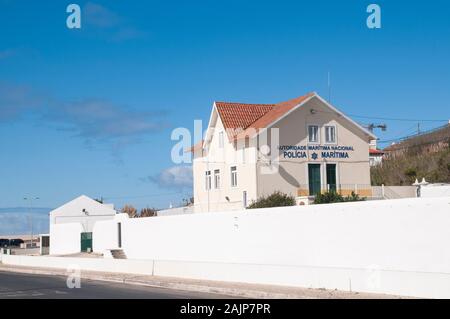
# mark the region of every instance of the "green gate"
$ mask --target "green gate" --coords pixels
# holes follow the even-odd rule
[[[309,195],[316,195],[321,192],[321,179],[320,168],[320,164],[309,164],[308,167],[309,190]]]
[[[336,164],[326,164],[326,177],[327,181],[328,191],[335,191],[335,193],[337,189],[336,180]]]
[[[81,234],[81,252],[92,252],[92,232],[84,232],[82,233]]]

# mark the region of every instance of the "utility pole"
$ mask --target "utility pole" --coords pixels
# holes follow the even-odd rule
[[[29,201],[29,213],[30,231],[30,236],[31,234],[30,241],[30,245],[32,249],[33,247],[33,219],[32,214],[33,204],[33,200],[39,200],[39,197],[24,197],[24,198],[25,201]]]
[[[420,122],[418,122],[417,125],[417,135],[420,135]]]

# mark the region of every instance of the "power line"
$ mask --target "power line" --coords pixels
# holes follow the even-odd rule
[[[391,134],[391,136],[407,136],[412,135],[415,131],[416,133],[416,124],[413,124],[413,125],[404,130],[399,131],[395,131],[397,132]]]
[[[400,146],[402,145],[399,141],[399,143],[394,145],[395,147],[394,151],[396,151],[406,149],[410,149],[416,147],[420,147],[424,146],[431,145],[441,142],[445,142],[448,141],[448,138],[442,138],[440,139],[427,142],[423,142],[410,145],[406,145]]]
[[[439,131],[448,127],[450,126],[448,125],[443,125],[429,130],[420,132],[420,134],[417,134],[405,136],[395,139],[386,140],[378,141],[378,143],[388,143],[407,140],[411,138],[420,137]],[[445,137],[444,140],[449,138]]]
[[[343,112],[343,114],[347,115],[350,117],[367,119],[380,120],[391,121],[395,121],[416,122],[449,122],[449,119],[422,119],[402,118],[391,118],[387,117],[369,116],[347,113]],[[325,113],[335,114],[339,114],[338,112],[332,111],[315,110],[316,112]]]
[[[448,119],[443,120],[435,119],[415,119],[397,118],[393,118],[377,117],[361,116],[363,115],[348,114],[349,116],[357,118],[372,119],[382,120],[391,121],[396,121],[415,122],[448,122]]]
[[[381,144],[388,143],[389,143],[401,141],[410,138],[419,136],[417,134],[417,129],[413,129],[415,130],[411,130],[407,133],[403,134],[398,134],[399,135],[401,135],[401,137],[388,139],[389,140],[380,140],[377,142]],[[393,135],[397,135],[397,134],[393,134]],[[416,127],[416,125],[413,126]]]

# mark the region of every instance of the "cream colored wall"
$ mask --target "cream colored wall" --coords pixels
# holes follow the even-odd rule
[[[201,154],[197,154],[193,162],[194,184],[194,211],[199,212],[237,210],[243,208],[243,191],[247,191],[247,205],[262,196],[279,191],[297,196],[308,192],[308,163],[314,163],[321,164],[322,189],[326,189],[326,163],[337,163],[337,180],[346,195],[355,189],[361,191],[361,195],[369,196],[370,182],[369,155],[369,142],[371,138],[364,133],[352,123],[333,112],[319,99],[315,97],[304,105],[291,113],[272,127],[279,130],[280,145],[310,145],[307,140],[307,126],[314,124],[319,126],[319,145],[353,146],[354,151],[349,151],[350,158],[324,159],[320,157],[316,161],[311,158],[312,151],[306,151],[308,158],[284,159],[281,152],[277,149],[279,168],[269,174],[266,165],[269,160],[256,151],[256,139],[250,139],[244,162],[242,156],[242,152],[244,141],[240,141],[236,150],[234,144],[229,141],[220,118],[214,109],[211,119],[212,132],[209,139],[206,143],[210,147]],[[335,125],[337,143],[333,144],[325,144],[325,125]],[[237,166],[238,176],[238,187],[231,187],[231,166]],[[214,173],[215,169],[220,169],[221,183],[220,189],[214,189]],[[211,171],[211,178],[212,188],[208,192],[205,188],[205,174],[207,170]],[[219,132],[224,132],[224,149],[219,148]],[[268,144],[271,145],[271,131],[268,130]],[[310,109],[315,109],[314,115]],[[320,149],[317,153],[321,154]]]
[[[237,144],[237,152],[234,146],[229,140],[223,125],[215,110],[214,111],[211,122],[213,132],[210,140],[207,144],[210,148],[204,151],[203,157],[201,154],[195,157],[193,163],[194,185],[194,212],[208,212],[234,210],[238,210],[243,208],[243,191],[247,191],[247,202],[249,203],[256,198],[256,175],[255,150],[254,143],[250,143],[249,147],[245,151],[245,160],[242,155],[244,142]],[[230,169],[233,165],[237,167],[238,184],[237,187],[231,187],[231,173]],[[205,188],[205,171],[211,171],[211,181],[212,187],[208,192]],[[214,170],[220,169],[220,189],[214,189]],[[219,148],[219,134],[222,131],[224,135],[224,148]],[[229,201],[225,200],[228,196]]]
[[[322,164],[321,170],[322,188],[326,189],[325,163],[337,163],[337,184],[342,184],[342,188],[354,187],[358,183],[360,188],[364,185],[370,186],[369,151],[369,138],[353,124],[334,113],[317,98],[313,98],[303,106],[292,112],[273,127],[279,129],[280,145],[314,145],[307,142],[307,125],[318,125],[320,145],[334,145],[325,143],[325,125],[336,125],[336,145],[354,147],[354,152],[349,152],[350,158],[346,159],[324,159],[320,157],[316,160],[311,159],[312,151],[306,151],[308,158],[283,159],[282,151],[278,151],[279,159],[279,169],[277,174],[258,174],[258,196],[267,195],[277,190],[297,196],[299,189],[308,190],[308,163]],[[258,172],[261,172],[261,163],[258,163]],[[313,115],[311,109],[316,111]]]

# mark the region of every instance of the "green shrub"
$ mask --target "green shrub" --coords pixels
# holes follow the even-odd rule
[[[356,195],[353,191],[351,194],[351,195],[344,198],[344,202],[351,202],[360,201],[364,201],[367,199],[364,197],[360,197],[357,193]]]
[[[296,204],[295,198],[293,196],[282,193],[282,192],[277,191],[272,194],[266,197],[262,197],[250,204],[247,208],[250,209],[260,208],[275,207],[291,206],[295,206]]]
[[[320,193],[316,195],[314,202],[314,204],[321,204],[330,203],[343,202],[344,200],[343,196],[342,196],[335,191],[327,191],[329,192]]]
[[[322,204],[333,203],[346,202],[363,201],[367,199],[365,198],[361,198],[359,195],[352,192],[350,196],[344,197],[336,192],[337,191],[327,191],[329,192],[320,193],[316,195],[314,202],[314,204]]]

